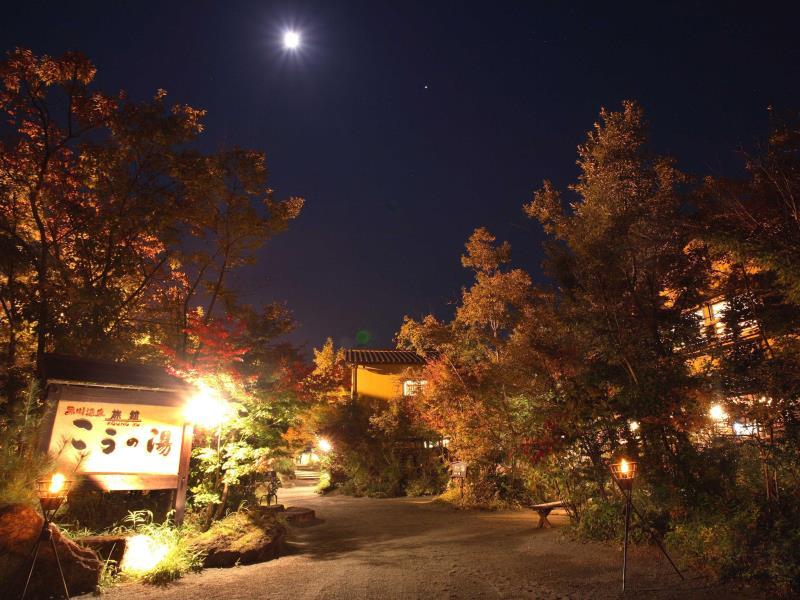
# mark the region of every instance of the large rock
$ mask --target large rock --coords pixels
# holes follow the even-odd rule
[[[15,597],[22,592],[30,564],[26,559],[38,539],[43,526],[43,517],[29,505],[12,504],[0,506],[0,579],[3,583],[3,591],[7,597]],[[93,550],[81,546],[65,537],[55,525],[50,526],[70,594],[75,595],[95,591],[103,565]],[[50,542],[42,542],[26,599],[46,599],[63,595],[61,582]]]
[[[108,561],[109,566],[115,570],[118,569],[126,550],[127,544],[127,536],[121,535],[96,535],[94,536],[86,536],[79,539],[79,542],[82,546],[90,548],[95,551],[99,558],[104,562]]]
[[[249,512],[239,511],[214,524],[210,529],[193,540],[192,544],[195,549],[205,554],[203,567],[231,567],[238,564],[250,564],[264,562],[278,557],[283,549],[286,532],[285,527],[277,521],[272,514],[264,514],[257,511]]]

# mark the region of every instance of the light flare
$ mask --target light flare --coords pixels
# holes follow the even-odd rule
[[[201,383],[197,392],[188,402],[184,411],[184,415],[188,422],[210,429],[217,427],[228,418],[230,408],[228,403],[220,397],[219,393],[215,390],[206,385]]]
[[[715,421],[722,421],[726,420],[728,416],[724,408],[719,404],[715,404],[711,406],[709,412],[709,416]]]
[[[147,573],[157,566],[166,556],[169,550],[167,545],[157,541],[148,535],[138,534],[127,538],[125,553],[120,565],[120,569],[125,572],[142,573]]]

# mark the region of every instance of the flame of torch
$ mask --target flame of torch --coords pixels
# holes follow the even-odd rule
[[[56,473],[51,477],[51,482],[49,488],[49,492],[52,494],[56,494],[62,490],[64,486],[65,480],[65,476],[60,473]]]

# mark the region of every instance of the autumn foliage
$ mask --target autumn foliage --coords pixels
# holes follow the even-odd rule
[[[215,432],[198,431],[192,467],[193,504],[208,507],[210,517],[223,514],[231,502],[239,501],[246,479],[268,459],[283,456],[283,434],[294,421],[301,402],[297,382],[306,374],[301,355],[279,339],[294,326],[289,311],[279,303],[253,307],[242,302],[230,279],[236,270],[255,261],[256,252],[301,214],[302,198],[276,199],[268,185],[265,154],[243,148],[226,148],[213,153],[200,152],[196,143],[202,134],[205,111],[169,100],[166,90],[157,89],[150,99],[134,100],[124,92],[109,94],[95,88],[95,65],[79,52],[56,57],[34,55],[29,49],[15,49],[0,65],[0,357],[0,429],[4,451],[23,440],[11,435],[21,418],[26,425],[40,416],[44,406],[29,392],[45,353],[163,364],[190,381],[210,386],[233,404],[234,416],[221,432],[219,444],[210,452]]]
[[[417,399],[420,418],[440,435],[451,437],[451,459],[469,461],[467,492],[482,503],[565,500],[580,535],[617,539],[619,500],[610,479],[609,464],[623,455],[639,462],[638,497],[651,527],[703,571],[723,576],[736,573],[769,580],[783,590],[800,589],[800,571],[789,547],[800,533],[797,478],[800,423],[799,332],[796,267],[800,253],[796,228],[800,165],[797,118],[774,119],[767,145],[746,158],[743,179],[693,178],[678,170],[675,159],[653,152],[642,107],[625,101],[619,111],[605,110],[578,150],[579,176],[565,191],[546,181],[522,210],[545,230],[545,280],[535,283],[511,261],[511,247],[481,227],[468,239],[462,264],[475,273],[449,321],[428,315],[420,319],[406,318],[397,336],[398,345],[427,357],[426,386]],[[700,317],[713,309],[716,322],[707,328]],[[714,420],[724,406],[724,424]]]

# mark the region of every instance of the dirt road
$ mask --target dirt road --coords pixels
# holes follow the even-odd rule
[[[427,499],[392,499],[380,500],[337,496],[321,498],[310,494],[310,488],[281,491],[281,501],[315,509],[322,522],[311,527],[290,529],[288,555],[267,563],[228,569],[210,569],[165,588],[123,584],[103,597],[111,600],[180,599],[307,599],[516,598],[620,598],[621,552],[617,548],[596,544],[583,544],[566,541],[557,529],[567,517],[551,516],[555,529],[536,529],[536,516],[530,512],[465,512],[438,505]],[[628,598],[758,598],[752,592],[706,587],[695,575],[687,574],[688,582],[681,582],[657,552],[637,550],[630,557]]]

